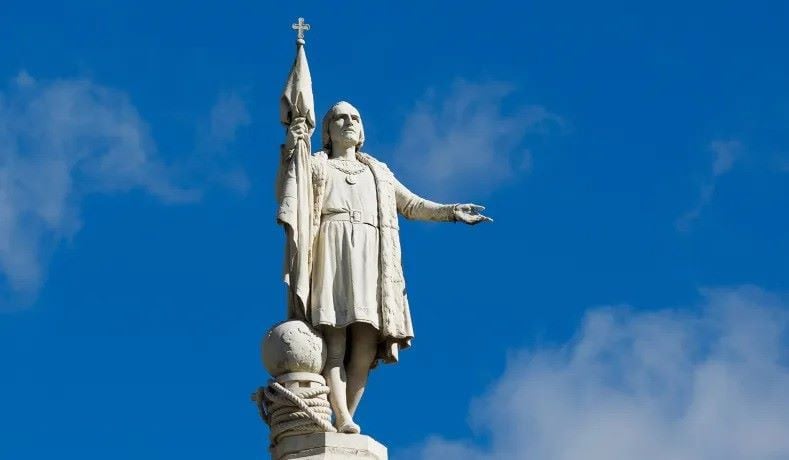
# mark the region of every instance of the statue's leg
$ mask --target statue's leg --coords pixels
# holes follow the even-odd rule
[[[358,428],[352,421],[352,417],[348,409],[346,394],[346,373],[344,362],[346,347],[346,330],[342,328],[327,327],[324,327],[324,336],[327,346],[327,359],[323,374],[330,389],[329,397],[335,416],[335,424],[339,431],[343,431],[347,432],[355,426],[358,433]]]
[[[350,357],[347,368],[347,398],[350,415],[354,415],[363,394],[366,386],[370,368],[376,355],[378,342],[378,332],[375,328],[368,324],[362,323],[357,323],[350,326],[351,342]]]

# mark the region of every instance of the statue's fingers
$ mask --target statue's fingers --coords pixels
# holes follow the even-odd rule
[[[476,225],[486,220],[485,219],[484,216],[477,214],[475,215],[473,215],[470,222],[472,225]]]
[[[480,213],[481,211],[485,209],[483,206],[481,206],[474,204],[465,204],[460,206],[460,210],[461,209],[465,212],[472,215],[476,215]]]
[[[462,221],[467,224],[472,225],[474,225],[480,222],[480,220],[479,215],[475,214],[465,213],[462,216]]]
[[[473,225],[478,224],[484,222],[492,222],[494,221],[490,218],[486,216],[480,214],[477,214],[470,216],[470,221],[469,223]]]

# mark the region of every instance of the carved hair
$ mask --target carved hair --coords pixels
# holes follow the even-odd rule
[[[349,103],[344,101],[340,101],[333,105],[327,112],[323,118],[322,123],[321,139],[324,152],[331,153],[332,144],[329,127],[339,111],[340,107],[347,106],[353,109],[358,115],[359,111]],[[356,151],[360,151],[361,148],[365,140],[364,128],[360,115],[359,119],[360,137],[359,143],[356,146]]]

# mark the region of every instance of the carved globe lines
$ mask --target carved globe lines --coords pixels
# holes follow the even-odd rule
[[[261,346],[262,362],[270,374],[275,377],[283,374],[295,372],[307,372],[315,374],[320,374],[325,363],[327,353],[323,338],[314,330],[302,321],[292,320],[280,323],[272,328],[264,338]]]

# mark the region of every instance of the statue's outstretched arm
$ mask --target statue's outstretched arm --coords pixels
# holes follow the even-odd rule
[[[396,179],[394,179],[394,185],[398,212],[408,219],[432,221],[454,222],[458,221],[473,225],[478,223],[487,221],[492,222],[490,218],[479,213],[485,208],[474,204],[441,204],[423,198],[415,194]]]
[[[396,179],[394,179],[394,184],[397,208],[398,212],[408,219],[431,221],[455,221],[454,212],[455,204],[441,204],[423,198],[417,195],[412,192]]]

